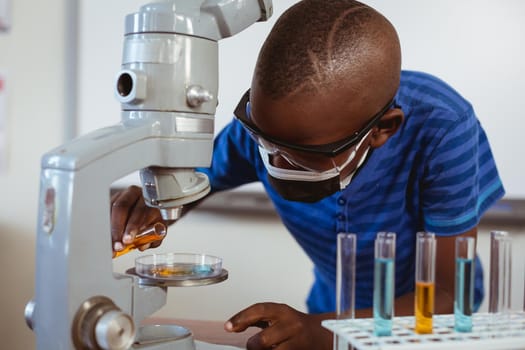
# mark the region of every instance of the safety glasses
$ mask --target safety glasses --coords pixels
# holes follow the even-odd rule
[[[334,157],[341,155],[341,164],[346,163],[346,159],[356,152],[356,146],[379,121],[383,115],[395,105],[394,100],[390,100],[381,110],[368,120],[362,128],[348,137],[338,141],[331,143],[319,145],[300,145],[287,142],[273,137],[263,132],[251,121],[249,97],[250,91],[249,89],[241,99],[234,112],[235,117],[249,133],[259,146],[263,147],[269,154],[277,155],[281,155],[291,164],[311,171],[322,172],[334,167]],[[347,158],[341,154],[346,151],[350,152]]]

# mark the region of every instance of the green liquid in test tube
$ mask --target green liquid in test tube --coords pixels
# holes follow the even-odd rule
[[[396,237],[395,233],[389,232],[378,232],[375,242],[374,282],[373,308],[374,326],[374,333],[378,336],[390,336],[392,333],[392,327],[394,311],[395,279],[395,257]]]
[[[457,237],[455,248],[456,265],[455,282],[455,300],[454,304],[455,330],[459,332],[472,332],[472,317],[474,298],[474,271],[475,239],[472,237]]]

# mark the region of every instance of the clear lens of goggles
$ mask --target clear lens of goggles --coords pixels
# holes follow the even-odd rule
[[[253,135],[252,136],[259,145],[269,154],[275,156],[281,156],[292,165],[306,170],[319,173],[334,169],[338,171],[345,167],[355,158],[357,151],[370,133],[370,130],[355,146],[340,154],[336,157],[330,157],[322,154],[318,154],[310,152],[305,152],[294,150],[288,150],[281,146],[278,146],[260,137]]]
[[[333,168],[329,170],[322,172],[313,172],[308,170],[302,169],[289,169],[277,167],[272,165],[270,159],[271,155],[266,149],[259,145],[259,152],[263,161],[264,165],[267,170],[269,175],[274,178],[283,180],[294,181],[313,182],[317,182],[327,180],[339,176],[339,172]]]

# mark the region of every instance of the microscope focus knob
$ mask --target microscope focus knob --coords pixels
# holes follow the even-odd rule
[[[34,329],[34,314],[35,308],[36,302],[35,304],[34,298],[27,303],[25,308],[24,311],[25,320],[28,327],[32,330]]]
[[[134,323],[130,316],[120,311],[113,310],[105,313],[98,321],[95,327],[95,337],[99,347],[104,350],[124,350],[130,348],[133,343],[135,334]]]
[[[125,350],[132,347],[135,337],[135,327],[133,319],[114,304],[111,299],[103,296],[94,296],[83,302],[77,311],[72,326],[72,331],[73,341],[76,349],[91,350]]]

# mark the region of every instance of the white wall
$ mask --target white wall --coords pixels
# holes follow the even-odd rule
[[[525,149],[525,140],[521,135],[521,130],[525,125],[525,45],[525,2],[518,0],[505,0],[496,2],[488,0],[445,0],[435,1],[403,0],[391,1],[369,0],[365,2],[376,8],[389,18],[399,32],[403,53],[403,68],[423,70],[436,75],[444,79],[471,101],[488,135],[507,193],[507,198],[525,198],[525,186],[522,180],[525,173],[525,163],[516,159],[514,151]]]
[[[0,173],[0,265],[3,271],[0,286],[0,349],[30,349],[34,347],[33,334],[25,325],[23,314],[25,304],[33,295],[35,235],[40,159],[43,151],[56,146],[62,142],[64,119],[64,109],[65,59],[66,55],[64,17],[66,0],[35,1],[25,0],[12,1],[12,28],[10,32],[0,34],[0,69],[7,73],[8,103],[8,171]]]

